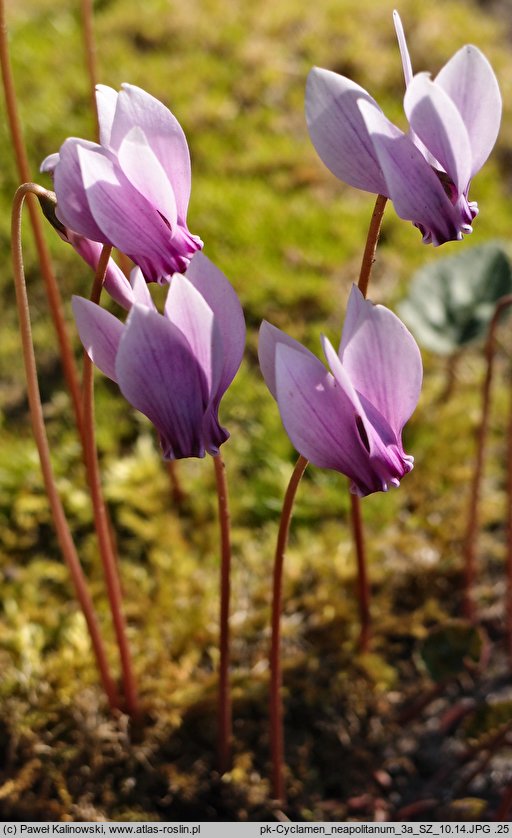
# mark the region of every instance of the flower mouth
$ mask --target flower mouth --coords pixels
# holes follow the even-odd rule
[[[457,189],[453,181],[447,173],[432,166],[434,172],[438,178],[442,186],[445,193],[449,199],[453,206],[456,204],[459,196],[458,195]]]
[[[364,446],[368,453],[370,453],[370,445],[367,433],[361,416],[357,415],[356,418],[356,426],[361,440]]]

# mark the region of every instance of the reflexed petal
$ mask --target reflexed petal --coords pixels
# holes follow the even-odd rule
[[[449,95],[438,85],[430,80],[428,74],[422,73],[415,76],[409,85],[404,100],[404,108],[411,127],[429,151],[445,170],[457,188],[459,195],[467,189],[471,175],[472,153],[468,134],[465,125],[459,112]]]
[[[54,171],[54,186],[58,201],[56,213],[58,218],[67,227],[87,238],[104,243],[108,243],[109,239],[96,222],[90,209],[86,195],[79,157],[80,150],[98,150],[102,148],[96,144],[74,138],[70,138],[63,143],[60,150],[59,162]]]
[[[78,148],[79,156],[85,190],[91,211],[110,242],[132,258],[145,270],[138,255],[157,261],[157,267],[147,278],[154,279],[155,272],[164,273],[165,256],[170,237],[169,229],[158,213],[126,179],[110,158],[107,151]],[[141,219],[145,219],[146,223],[142,224]]]
[[[413,76],[412,65],[406,41],[402,23],[398,12],[394,9],[393,14],[393,20],[397,37],[402,62],[405,84],[407,88]]]
[[[60,159],[60,153],[54,153],[47,156],[42,162],[40,166],[40,171],[45,173],[49,173],[53,178],[54,171]]]
[[[73,311],[79,335],[82,343],[92,361],[105,375],[113,380],[117,381],[115,362],[121,338],[125,327],[115,316],[98,305],[84,298],[73,295],[72,300]]]
[[[401,441],[401,428],[397,431],[390,424],[385,414],[381,413],[375,403],[354,390],[353,384],[339,357],[328,340],[323,337],[324,352],[336,381],[356,410],[359,435],[364,438],[364,443],[369,455],[371,467],[374,472],[374,483],[372,491],[387,491],[391,485],[398,486],[401,478],[412,468],[412,458],[405,455]],[[376,364],[373,375],[377,378],[380,371]],[[391,354],[388,347],[387,354]]]
[[[320,363],[316,357],[305,347],[300,343],[286,334],[281,330],[264,320],[261,325],[259,334],[258,353],[260,368],[268,388],[273,397],[277,400],[276,371],[276,349],[279,344],[284,344],[298,352],[308,356],[316,363]]]
[[[277,400],[283,423],[292,443],[299,452],[317,466],[338,470],[352,479],[364,491],[374,491],[375,474],[370,464],[369,454],[357,429],[356,421],[357,413],[352,403],[320,361],[310,354],[304,354],[285,344],[279,343],[276,350],[276,370]]]
[[[421,153],[406,135],[397,135],[391,130],[383,131],[383,120],[374,118],[374,109],[361,101],[360,105],[372,134],[372,140],[387,182],[387,194],[391,197],[397,214],[402,218],[424,226],[431,234],[435,244],[460,238],[459,227],[457,215],[438,178]]]
[[[148,285],[139,266],[132,269],[130,276],[130,282],[135,300],[136,303],[146,306],[155,311],[157,310],[149,290]]]
[[[498,83],[492,67],[485,56],[474,45],[466,45],[459,50],[438,73],[435,83],[440,85],[452,99],[460,113],[465,124],[469,136],[472,152],[472,176],[479,170],[487,159],[496,141],[501,120],[502,102]]]
[[[376,408],[389,424],[398,439],[403,427],[417,406],[422,382],[422,364],[420,352],[415,340],[400,319],[388,309],[365,300],[358,288],[353,286],[349,300],[339,353],[342,364],[355,389]]]
[[[110,257],[104,282],[104,287],[108,294],[120,305],[125,309],[129,309],[134,301],[134,295],[130,283],[116,263]],[[96,270],[102,251],[102,244],[92,241],[76,234],[71,231],[67,231],[68,240],[76,251],[93,270]]]
[[[127,133],[122,141],[118,150],[118,161],[123,173],[134,187],[139,191],[144,198],[154,205],[155,209],[165,218],[172,230],[176,226],[177,220],[177,208],[173,190],[165,171],[152,150],[143,131],[136,126]]]
[[[133,85],[123,84],[118,100],[112,131],[112,147],[118,150],[123,139],[133,126],[141,127],[149,144],[165,171],[174,191],[180,222],[185,223],[191,187],[190,157],[187,143],[183,130],[178,121],[165,105],[143,90]]]
[[[202,437],[202,427],[204,411],[203,393],[205,388],[202,371],[193,357],[188,343],[180,331],[163,316],[145,307],[136,304],[131,308],[116,358],[116,371],[120,390],[130,403],[148,417],[159,431],[164,457],[171,458],[194,456],[204,457],[205,449]]]
[[[98,84],[96,87],[96,102],[100,134],[100,144],[106,147],[110,146],[112,125],[117,104],[118,92],[109,86]]]
[[[363,101],[373,110],[378,117],[385,118],[375,100],[361,87],[350,80],[336,73],[315,67],[308,75],[306,90],[306,118],[311,139],[320,158],[336,177],[357,188],[378,194],[387,194],[387,188],[381,169],[364,117],[358,105]]]
[[[195,361],[202,369],[206,386],[203,396],[206,403],[210,401],[212,394],[217,389],[222,369],[223,347],[223,341],[212,310],[201,294],[190,282],[186,277],[180,274],[175,274],[172,278],[165,305],[165,317],[179,329],[187,341]]]
[[[201,252],[197,252],[193,257],[186,271],[185,277],[200,293],[213,311],[219,331],[222,336],[222,369],[218,384],[218,395],[221,396],[229,386],[239,368],[244,352],[246,331],[243,311],[237,295],[231,284],[219,268],[213,263]]]

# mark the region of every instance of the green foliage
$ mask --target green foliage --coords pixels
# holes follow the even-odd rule
[[[442,355],[454,353],[466,346],[485,337],[498,300],[512,292],[512,270],[507,254],[499,245],[489,243],[475,247],[469,248],[454,256],[429,263],[414,275],[408,297],[398,305],[398,311],[422,346]]]

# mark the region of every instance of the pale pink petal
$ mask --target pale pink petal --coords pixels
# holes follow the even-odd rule
[[[304,354],[283,343],[278,343],[276,351],[276,374],[277,400],[283,424],[294,446],[300,454],[319,467],[335,469],[350,477],[358,486],[362,494],[377,490],[375,483],[375,472],[371,466],[369,455],[357,427],[358,414],[353,404],[320,361],[310,354]]]
[[[260,327],[258,347],[258,353],[260,368],[268,388],[273,397],[277,400],[276,369],[276,350],[278,345],[282,343],[288,346],[298,352],[307,355],[316,362],[320,363],[316,357],[304,346],[281,330],[264,320]]]
[[[176,202],[173,190],[165,171],[150,146],[144,133],[139,127],[135,126],[127,132],[120,145],[117,154],[118,161],[123,173],[134,187],[148,200],[163,217],[168,224],[172,232],[177,222],[177,211]]]
[[[179,329],[162,316],[146,307],[135,304],[130,311],[116,357],[116,371],[118,383],[122,393],[131,404],[149,418],[158,430],[164,457],[170,459],[185,457],[202,457],[206,453],[203,436],[204,398],[205,384],[202,371],[192,355],[189,345]]]
[[[141,128],[173,187],[178,211],[178,217],[181,223],[185,223],[191,188],[191,180],[190,157],[186,138],[179,122],[165,105],[145,91],[133,85],[123,84],[119,94],[112,132],[112,147],[118,150],[127,133],[135,126]]]
[[[96,366],[108,377],[117,382],[117,377],[115,365],[117,353],[124,328],[123,324],[112,314],[98,305],[84,298],[77,296],[72,296],[72,303],[73,311],[80,339],[87,353]]]
[[[97,144],[74,138],[68,138],[61,147],[58,162],[54,171],[54,186],[57,196],[57,216],[64,225],[79,234],[97,242],[109,243],[109,238],[97,223],[90,209],[86,194],[79,157],[80,151],[95,152],[102,149]]]
[[[472,153],[471,177],[483,166],[495,144],[501,122],[502,100],[496,76],[487,58],[474,45],[466,45],[455,54],[440,71],[435,80],[451,98],[460,113],[468,132]]]
[[[404,101],[404,109],[412,129],[433,156],[439,162],[455,185],[460,196],[467,189],[472,172],[472,155],[469,137],[460,113],[450,97],[441,86],[431,81],[427,73],[421,73],[414,77],[408,87]]]
[[[98,114],[98,118],[100,133],[100,144],[108,148],[111,143],[111,137],[112,125],[117,104],[118,92],[109,86],[98,84],[96,87],[96,103]]]
[[[221,396],[229,386],[240,366],[245,346],[245,338],[246,332],[244,314],[236,292],[229,281],[218,267],[201,252],[196,252],[187,268],[185,275],[187,279],[200,293],[213,312],[219,332],[222,336],[222,344],[221,371],[217,386],[217,396]],[[218,348],[215,344],[214,349],[217,355],[221,354]],[[214,364],[220,363],[217,358]]]
[[[375,100],[361,87],[352,81],[336,73],[315,67],[308,75],[306,90],[306,119],[311,139],[320,158],[336,177],[357,188],[378,194],[387,194],[386,187],[379,160],[375,152],[363,113],[358,106],[362,100],[375,111],[376,115],[385,118]]]
[[[353,286],[349,300],[339,352],[339,356],[344,369],[357,392],[364,397],[376,408],[389,424],[398,439],[403,427],[417,406],[422,384],[422,364],[420,352],[415,340],[400,319],[386,307],[372,304],[369,300],[365,300],[359,289]]]
[[[165,305],[165,314],[169,321],[180,330],[188,342],[192,354],[196,362],[202,369],[206,386],[204,394],[205,402],[209,402],[212,394],[217,387],[222,371],[223,346],[220,331],[215,321],[214,312],[200,293],[185,276],[176,273],[172,278]]]

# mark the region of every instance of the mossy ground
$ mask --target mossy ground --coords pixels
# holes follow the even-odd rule
[[[0,817],[22,820],[239,820],[283,817],[270,799],[267,711],[270,574],[281,501],[295,457],[257,369],[257,326],[264,317],[317,350],[320,332],[338,336],[348,291],[357,271],[373,199],[337,182],[320,164],[308,139],[303,115],[304,81],[313,63],[345,73],[373,92],[390,116],[403,124],[401,68],[391,22],[392,4],[357,0],[257,0],[190,0],[185,5],[157,0],[99,0],[95,20],[101,82],[117,87],[126,80],[144,87],[168,104],[186,129],[194,164],[189,224],[206,242],[205,251],[231,279],[243,302],[249,328],[247,358],[223,404],[222,419],[233,435],[224,449],[232,495],[234,769],[221,780],[214,771],[218,587],[218,540],[213,470],[209,460],[178,464],[186,499],[177,509],[151,430],[98,375],[97,390],[98,436],[106,495],[118,542],[129,632],[144,709],[140,725],[109,715],[97,681],[86,630],[58,551],[27,416],[19,338],[8,255],[10,201],[17,183],[6,123],[0,122],[3,162],[0,174],[0,245],[3,255],[0,373]],[[404,441],[417,464],[398,492],[370,497],[363,504],[373,597],[372,653],[357,654],[358,619],[346,483],[340,475],[309,469],[299,492],[285,571],[283,642],[289,801],[284,810],[290,819],[485,819],[495,816],[512,777],[506,758],[512,707],[504,639],[505,457],[510,345],[505,325],[498,366],[482,504],[477,594],[481,635],[451,621],[460,616],[463,541],[483,364],[478,350],[469,350],[461,361],[454,395],[440,402],[446,361],[425,355],[425,389]],[[454,0],[436,5],[404,0],[400,5],[415,68],[436,71],[463,42],[478,43],[496,67],[505,100],[504,124],[498,147],[471,191],[481,206],[472,240],[444,246],[442,254],[421,246],[419,232],[387,210],[370,297],[394,306],[418,265],[491,238],[508,239],[510,226],[511,67],[506,14],[496,5]],[[12,59],[32,170],[69,135],[93,137],[78,4],[60,0],[17,0],[8,4]],[[26,263],[45,409],[59,486],[101,618],[113,667],[118,668],[81,463],[33,246],[26,230]],[[68,314],[70,293],[87,293],[91,276],[51,230],[47,232]]]

